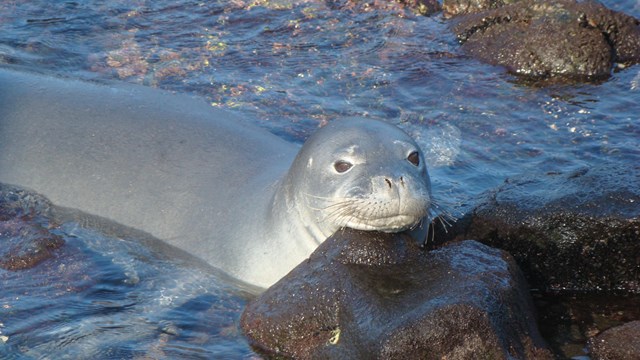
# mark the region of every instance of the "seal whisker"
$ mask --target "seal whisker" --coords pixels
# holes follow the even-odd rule
[[[354,200],[358,198],[337,197],[333,196],[332,197],[320,196],[312,194],[306,193],[302,193],[306,196],[311,198],[323,200],[331,202],[342,201]]]
[[[350,220],[347,219],[350,217],[354,217],[353,212],[354,214],[354,208],[352,202],[342,202],[335,205],[340,205],[333,207],[332,211],[328,212],[325,217],[326,220],[333,220],[337,224],[341,226],[347,224]]]
[[[348,208],[344,207],[342,208],[337,209],[330,214],[329,215],[333,220],[334,223],[340,227],[345,227],[346,225],[349,221],[348,219],[349,215]]]
[[[329,215],[339,213],[351,208],[352,202],[347,201],[343,201],[335,204],[333,204],[323,209],[323,210],[327,210]]]
[[[427,236],[425,239],[424,245],[426,248],[429,238],[429,231],[431,234],[431,239],[434,240],[435,238],[435,229],[432,223],[431,224],[430,222]]]
[[[314,210],[318,210],[320,211],[324,210],[328,210],[336,208],[339,208],[349,202],[345,201],[341,201],[328,205],[329,206],[319,207],[311,206],[311,205],[308,207]]]
[[[449,227],[449,228],[453,226],[444,216],[439,215],[435,217],[440,221],[440,222],[445,232],[448,232],[447,227]]]
[[[450,227],[451,225],[450,221],[451,222],[455,222],[459,219],[455,216],[449,211],[436,201],[432,201],[431,207],[435,210],[439,210],[439,216],[442,216],[446,218],[445,220],[448,220],[447,223]]]

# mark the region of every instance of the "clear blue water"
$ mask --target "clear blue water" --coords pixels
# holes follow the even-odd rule
[[[395,122],[417,138],[428,155],[435,194],[445,209],[458,214],[468,209],[470,197],[502,183],[506,177],[533,171],[559,171],[603,163],[636,164],[640,158],[640,66],[634,66],[615,73],[603,84],[558,85],[546,88],[527,87],[498,67],[485,65],[463,56],[441,16],[420,17],[392,1],[248,0],[218,1],[0,1],[0,64],[51,74],[96,81],[114,79],[183,92],[197,93],[209,99],[213,106],[229,108],[289,140],[301,142],[321,124],[346,115],[360,115]],[[21,273],[0,271],[0,337],[0,358],[142,358],[146,356],[164,358],[238,358],[254,356],[234,324],[245,301],[232,284],[220,280],[213,271],[191,267],[134,243],[118,240],[66,223],[67,244],[57,258]],[[640,0],[606,1],[605,5],[640,18]]]

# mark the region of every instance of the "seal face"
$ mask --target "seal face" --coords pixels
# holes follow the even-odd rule
[[[310,222],[311,232],[322,241],[340,229],[346,227],[361,230],[373,230],[385,232],[398,232],[415,228],[427,217],[431,202],[431,191],[429,178],[423,156],[417,144],[405,133],[397,127],[383,122],[366,119],[342,119],[330,124],[319,130],[304,144],[287,175],[291,195],[288,200],[291,207],[304,207],[302,219]]]

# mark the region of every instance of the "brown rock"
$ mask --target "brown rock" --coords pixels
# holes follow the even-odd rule
[[[402,3],[410,7],[420,14],[426,16],[431,15],[441,10],[440,3],[436,0],[398,0]]]
[[[54,233],[55,229],[49,229],[49,225],[45,215],[50,209],[50,203],[41,196],[16,187],[0,184],[0,268],[8,270],[20,270],[30,268],[51,257],[54,250],[59,248],[64,244],[64,240],[58,235]]]
[[[543,359],[551,357],[537,331],[528,289],[512,258],[507,254],[472,241],[461,242],[426,253],[409,236],[345,230],[327,239],[308,259],[247,306],[241,320],[241,326],[253,346],[265,355],[303,359],[316,358],[370,358],[403,359],[409,358],[446,359],[482,358],[503,359],[511,357],[522,359]]]
[[[640,321],[634,321],[605,331],[590,340],[589,349],[593,360],[635,360],[640,359]]]
[[[33,222],[16,219],[7,221],[0,221],[0,268],[8,270],[19,270],[31,268],[41,262],[52,257],[54,250],[59,248],[64,244],[64,240],[59,236],[53,233]]]
[[[445,2],[444,8],[451,14],[467,14],[453,20],[453,30],[462,44],[463,51],[473,57],[490,64],[505,66],[509,72],[535,79],[578,80],[600,80],[609,77],[615,64],[628,65],[640,62],[640,22],[631,16],[610,10],[595,1],[558,0],[554,1],[522,0],[518,1],[467,1]]]

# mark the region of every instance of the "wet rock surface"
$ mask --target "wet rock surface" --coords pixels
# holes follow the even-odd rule
[[[498,188],[480,196],[474,209],[457,222],[448,234],[442,233],[436,236],[437,241],[473,238],[485,244],[505,250],[512,254],[520,266],[532,287],[544,291],[620,291],[640,294],[640,166],[619,167],[601,166],[563,173],[531,174],[508,180]]]
[[[445,17],[450,17],[472,13],[476,13],[485,10],[497,8],[506,5],[518,2],[521,0],[443,0],[443,8]]]
[[[533,298],[539,315],[538,324],[540,332],[559,360],[588,355],[587,343],[589,339],[602,332],[617,326],[640,319],[640,296],[631,294],[589,293],[562,292],[550,293],[545,293],[533,292]]]
[[[410,238],[402,235],[344,230],[328,239],[304,262],[248,305],[241,319],[241,326],[255,348],[269,356],[304,358],[440,358],[459,359],[472,357],[481,358],[505,359],[511,356],[520,359],[543,359],[551,357],[538,333],[527,286],[512,258],[508,254],[473,241],[464,241],[426,253]]]
[[[606,79],[617,65],[622,67],[640,62],[640,22],[631,16],[608,9],[596,1],[559,0],[555,1],[526,0],[514,1],[498,0],[474,1],[444,1],[445,16],[456,16],[451,27],[462,45],[463,52],[488,64],[505,66],[508,71],[531,79],[565,81],[585,81]]]
[[[64,245],[64,240],[56,233],[55,226],[49,223],[45,216],[51,205],[45,198],[22,189],[6,185],[0,184],[0,268],[8,270],[21,270],[30,268],[52,257],[54,251]]]
[[[589,348],[593,360],[631,360],[640,359],[640,321],[634,321],[605,331],[594,338],[590,340]]]
[[[426,16],[434,14],[442,9],[440,3],[436,0],[399,0],[399,2],[408,6],[418,13]]]

